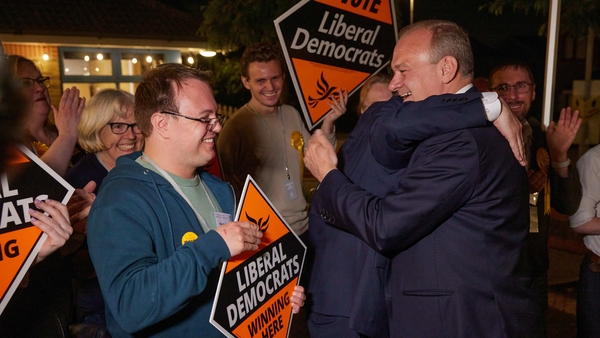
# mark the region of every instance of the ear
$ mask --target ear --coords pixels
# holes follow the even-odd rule
[[[446,56],[441,59],[439,64],[441,68],[442,79],[445,84],[449,83],[455,79],[458,73],[458,62],[454,57],[450,56]]]
[[[535,84],[533,84],[531,90],[532,96],[531,101],[534,101],[535,99],[535,94],[536,96],[535,91],[536,87]]]
[[[156,112],[152,115],[151,119],[151,123],[153,128],[152,132],[156,134],[165,139],[169,139],[169,135],[170,125],[171,119],[167,118],[167,115]]]
[[[249,90],[251,89],[250,86],[248,79],[243,76],[241,76],[241,80],[245,88]]]

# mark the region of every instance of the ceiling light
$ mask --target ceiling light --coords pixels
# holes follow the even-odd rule
[[[201,51],[200,54],[201,55],[204,57],[213,57],[217,54],[216,53],[215,51]]]

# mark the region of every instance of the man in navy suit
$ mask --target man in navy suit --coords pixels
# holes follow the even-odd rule
[[[510,122],[517,131],[521,127],[506,105],[500,117],[495,119],[501,111],[501,104],[496,93],[481,93],[472,91],[467,93],[433,96],[421,102],[405,102],[398,95],[384,103],[376,103],[362,115],[355,128],[344,143],[338,154],[340,171],[353,182],[367,188],[373,194],[382,197],[393,190],[403,174],[413,149],[412,143],[434,135],[470,127],[485,126],[488,120],[493,120],[500,130],[511,132]],[[309,328],[312,338],[329,337],[336,335],[347,337],[363,336],[380,338],[389,336],[389,326],[385,295],[385,281],[388,270],[388,257],[379,253],[355,236],[334,227],[328,226],[324,218],[314,212],[316,208],[312,208],[309,217],[308,243],[314,257],[309,273],[310,281],[307,286],[307,294],[310,300],[309,315]],[[371,128],[376,127],[380,118],[394,114],[402,116],[401,149],[396,149],[399,170],[391,170],[376,163],[371,152],[369,142]],[[320,205],[320,192],[313,197],[313,205]]]
[[[409,140],[421,126],[408,131],[402,128],[406,117],[400,114],[387,114],[378,118],[369,131],[370,155],[365,156],[382,168],[375,172],[375,176],[406,169],[404,173],[388,176],[388,191],[370,191],[375,184],[359,186],[355,183],[356,177],[346,176],[336,168],[337,160],[335,153],[319,133],[309,143],[305,163],[321,184],[311,206],[311,214],[360,238],[371,247],[392,258],[387,292],[391,295],[390,319],[390,336],[398,337],[528,337],[532,329],[528,326],[539,314],[533,294],[528,291],[530,272],[523,257],[526,253],[526,238],[528,230],[527,179],[525,171],[512,155],[511,149],[498,130],[491,125],[448,132],[442,129],[433,129],[429,138],[406,145],[404,133],[410,133]],[[423,101],[434,94],[472,92],[473,58],[467,34],[455,24],[447,21],[424,21],[404,28],[394,51],[391,67],[395,74],[389,86],[408,101]],[[427,123],[431,117],[417,108],[413,117]],[[365,310],[362,316],[354,314],[358,321],[374,321]],[[360,275],[347,283],[361,283]],[[362,175],[371,175],[370,170],[364,169]],[[453,98],[445,97],[446,102],[452,102]]]

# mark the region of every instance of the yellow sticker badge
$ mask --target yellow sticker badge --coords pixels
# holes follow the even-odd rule
[[[186,232],[182,237],[182,245],[185,245],[186,243],[196,241],[194,240],[198,239],[198,235],[193,232]]]

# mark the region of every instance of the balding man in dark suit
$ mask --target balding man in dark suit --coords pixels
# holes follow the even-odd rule
[[[338,227],[360,238],[373,248],[392,257],[389,291],[392,298],[390,327],[391,337],[529,337],[532,328],[528,326],[539,314],[533,294],[528,291],[530,272],[525,259],[528,228],[528,190],[526,173],[497,129],[487,126],[438,134],[416,144],[405,172],[390,192],[381,197],[356,184],[337,169],[335,154],[318,133],[311,141],[306,154],[306,165],[321,183],[311,208],[331,226]],[[467,34],[459,27],[448,21],[425,21],[407,27],[401,31],[391,64],[394,75],[390,87],[408,100],[421,101],[433,95],[448,93],[472,92],[473,59]],[[373,159],[388,170],[398,170],[407,164],[398,160],[404,151],[398,143],[401,121],[394,114],[373,125],[369,141]]]

